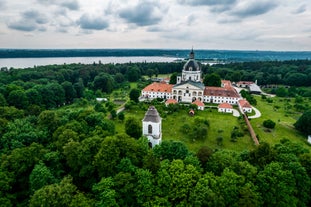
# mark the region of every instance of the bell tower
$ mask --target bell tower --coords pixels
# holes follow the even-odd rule
[[[142,134],[147,137],[152,147],[161,143],[162,139],[162,119],[159,115],[158,111],[157,110],[154,106],[150,106],[148,110],[145,115],[144,119],[142,120],[143,130]]]

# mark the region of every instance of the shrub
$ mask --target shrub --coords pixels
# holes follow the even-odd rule
[[[276,124],[275,122],[269,119],[267,121],[266,119],[263,123],[263,126],[270,129],[274,129]]]

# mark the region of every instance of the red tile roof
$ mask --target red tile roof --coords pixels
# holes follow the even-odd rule
[[[250,85],[255,83],[251,81],[250,81],[240,81],[236,83],[239,85]]]
[[[252,108],[248,101],[244,99],[238,101],[240,106],[243,108]]]
[[[231,109],[233,108],[232,105],[231,105],[227,103],[221,103],[223,104],[219,104],[218,107],[218,108],[222,108]]]
[[[196,100],[193,102],[191,103],[196,105],[199,106],[204,106],[204,103],[197,99],[198,100]]]
[[[211,96],[217,96],[228,97],[239,98],[239,97],[238,93],[233,89],[235,88],[231,88],[215,87],[206,87],[204,91],[204,95]]]
[[[155,82],[147,86],[143,89],[143,91],[147,91],[160,92],[164,92],[171,93],[173,85],[172,84],[162,83]]]
[[[173,99],[169,99],[164,103],[169,104],[176,104],[177,102],[177,100]]]
[[[232,86],[231,81],[227,80],[221,80],[221,82],[224,88],[232,88]]]

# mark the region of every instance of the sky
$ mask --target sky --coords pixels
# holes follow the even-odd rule
[[[171,49],[201,49],[234,50],[265,50],[288,51],[311,51],[311,0],[306,0],[0,0],[0,48],[46,49],[113,48],[138,48]]]

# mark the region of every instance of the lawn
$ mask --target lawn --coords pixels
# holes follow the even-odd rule
[[[242,151],[246,149],[250,149],[254,147],[253,141],[251,139],[247,131],[244,136],[237,139],[237,142],[231,142],[231,132],[235,126],[240,128],[238,118],[232,116],[232,114],[228,114],[218,113],[216,109],[207,109],[203,111],[196,111],[196,114],[192,117],[188,115],[189,109],[182,109],[179,111],[172,114],[167,114],[163,105],[161,106],[157,106],[159,112],[162,119],[162,134],[163,140],[175,140],[184,142],[192,152],[197,152],[200,147],[204,146],[208,146],[214,149],[229,149],[238,151]],[[198,117],[208,120],[210,125],[207,135],[206,139],[204,141],[198,140],[194,141],[188,134],[183,134],[181,131],[182,126],[186,123],[191,124],[197,116]],[[139,107],[134,107],[133,109],[125,111],[125,118],[132,116],[141,121],[143,118],[148,108],[149,104],[144,104]],[[119,121],[115,121],[116,127],[116,131],[120,133],[124,132],[124,123]],[[216,138],[220,136],[223,137],[222,146],[217,145]]]
[[[238,151],[248,150],[254,148],[254,144],[248,132],[243,130],[244,128],[238,118],[234,117],[230,114],[219,113],[216,108],[207,108],[203,111],[196,111],[196,114],[192,117],[188,115],[189,109],[182,109],[179,111],[169,115],[164,104],[156,105],[162,119],[162,140],[175,140],[184,142],[192,152],[197,152],[198,149],[203,146],[208,146],[214,149],[228,149]],[[288,105],[294,105],[294,99],[272,98],[274,103],[268,103],[259,96],[257,98],[257,108],[261,111],[262,115],[259,119],[251,119],[251,123],[258,137],[260,142],[266,142],[273,145],[279,142],[281,139],[286,138],[294,142],[298,142],[302,143],[311,149],[310,145],[308,145],[305,137],[295,129],[293,125],[301,115],[292,109],[288,111]],[[210,125],[208,129],[207,137],[204,141],[200,140],[194,140],[187,134],[183,134],[181,131],[182,126],[186,123],[191,124],[197,116],[198,117],[208,120]],[[150,104],[144,103],[146,104],[140,103],[139,105],[134,107],[130,110],[125,110],[125,118],[132,116],[139,120],[141,122]],[[234,127],[238,127],[242,131],[244,131],[244,136],[237,138],[236,142],[231,142],[231,133]],[[269,119],[270,119],[277,123],[274,130],[268,130],[262,126],[263,121]],[[124,132],[124,121],[115,120],[116,130],[119,133]],[[223,137],[222,145],[217,145],[217,137]]]
[[[295,112],[292,107],[288,107],[294,105],[294,99],[287,99],[275,97],[271,99],[274,101],[272,103],[268,103],[264,100],[262,100],[258,95],[257,100],[257,104],[256,108],[260,110],[262,114],[261,118],[251,120],[251,123],[256,133],[259,137],[259,142],[267,142],[271,144],[278,143],[281,139],[285,138],[290,140],[294,142],[307,143],[306,137],[296,130],[293,125],[301,115],[301,113]],[[276,128],[270,131],[262,126],[263,121],[269,119],[270,119],[276,123]]]

